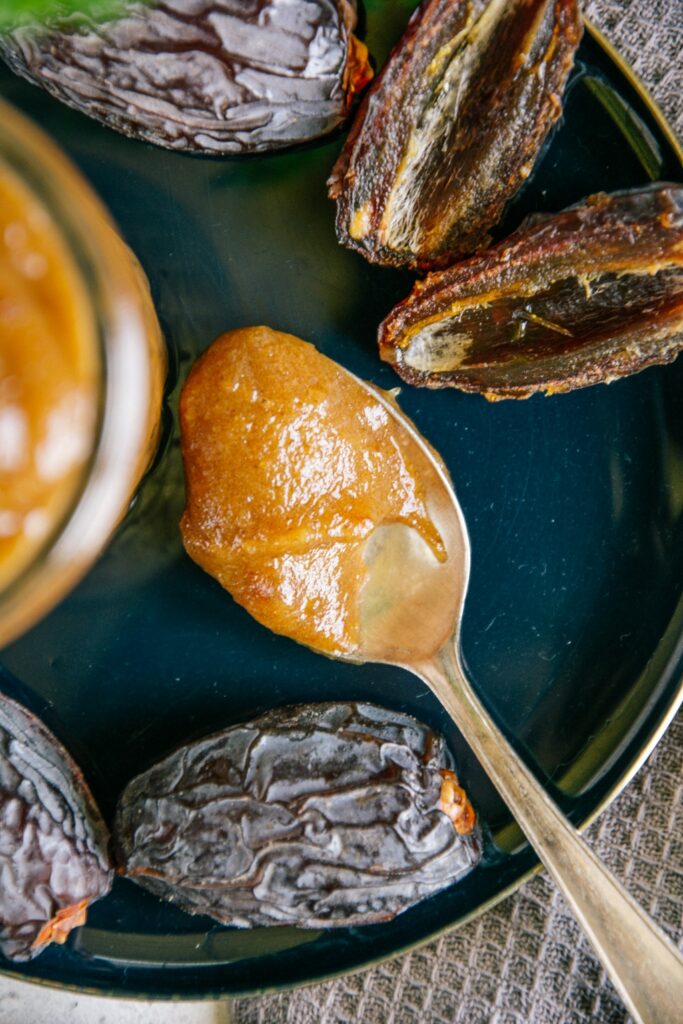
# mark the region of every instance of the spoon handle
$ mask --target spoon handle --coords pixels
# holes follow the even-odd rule
[[[683,958],[597,857],[567,820],[507,742],[477,698],[461,667],[454,645],[448,644],[434,660],[409,667],[423,678],[446,708],[523,830],[534,849],[564,894],[631,1014],[643,1024],[666,1024],[683,1018]]]

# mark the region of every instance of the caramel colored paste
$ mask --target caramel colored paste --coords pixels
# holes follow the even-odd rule
[[[15,174],[0,166],[0,588],[9,582],[37,551],[60,520],[74,497],[83,464],[91,450],[96,413],[96,385],[97,363],[94,326],[86,293],[74,262],[49,215]]]
[[[367,538],[379,525],[400,523],[416,529],[440,557],[442,542],[429,518],[419,484],[401,448],[394,422],[384,406],[336,364],[305,341],[262,327],[234,331],[220,337],[196,363],[184,387],[179,408],[188,502],[180,526],[189,555],[214,577],[263,625],[327,654],[353,657],[359,642],[359,594],[366,575],[362,552]]]

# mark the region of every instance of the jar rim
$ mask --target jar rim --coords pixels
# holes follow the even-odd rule
[[[130,499],[156,448],[165,362],[163,342],[144,272],[117,232],[114,222],[86,180],[56,144],[40,129],[5,101],[0,99],[0,158],[14,171],[49,214],[82,279],[93,316],[101,371],[97,396],[98,414],[89,458],[84,462],[76,490],[45,542],[0,592],[0,648],[32,625],[72,589],[100,554],[128,507]]]

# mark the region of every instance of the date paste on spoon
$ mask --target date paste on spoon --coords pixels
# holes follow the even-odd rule
[[[379,396],[304,340],[263,327],[235,330],[219,337],[194,365],[181,395],[180,415],[187,498],[180,528],[187,553],[263,625],[328,655],[354,659],[360,644],[359,602],[367,571],[363,557],[368,539],[379,526],[399,525],[413,529],[438,561],[445,560],[445,547],[428,511],[424,492],[401,433]]]

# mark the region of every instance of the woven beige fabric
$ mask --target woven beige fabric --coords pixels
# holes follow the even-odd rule
[[[281,995],[239,1000],[234,1005],[236,1024],[579,1024],[622,1024],[630,1019],[558,892],[545,875],[539,875],[488,913],[441,940],[368,971]],[[627,788],[586,834],[592,846],[655,920],[677,941],[683,940],[683,714],[679,716],[650,759]],[[586,13],[607,35],[648,86],[679,135],[683,139],[683,0],[593,0],[585,5]]]

